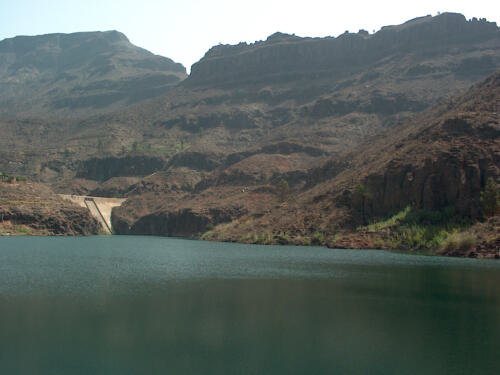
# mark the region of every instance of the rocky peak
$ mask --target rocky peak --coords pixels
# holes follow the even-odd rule
[[[175,63],[170,59],[154,55],[150,52],[132,44],[124,34],[114,30],[102,32],[82,32],[67,34],[50,34],[34,36],[18,36],[0,41],[0,71],[4,73],[0,77],[12,74],[17,68],[30,67],[44,70],[65,69],[76,67],[96,60],[99,55],[108,57],[129,58],[149,58],[156,57],[157,61],[162,61],[165,69],[174,72],[185,73],[185,69],[181,64]]]
[[[276,43],[294,41],[300,40],[301,38],[294,35],[286,34],[287,33],[276,32],[268,37],[266,40],[267,43]]]
[[[124,34],[114,30],[102,32],[82,32],[67,34],[51,34],[35,36],[19,36],[0,41],[0,115],[15,116],[20,113],[33,115],[43,114],[48,110],[69,112],[73,114],[79,109],[83,109],[87,115],[89,107],[99,111],[117,108],[121,106],[159,95],[186,77],[186,71],[184,67],[168,58],[159,56],[132,44]]]

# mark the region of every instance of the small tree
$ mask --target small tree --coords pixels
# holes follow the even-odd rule
[[[481,194],[480,199],[482,208],[484,215],[488,217],[497,214],[500,210],[500,191],[499,187],[495,181],[491,176],[486,183],[485,190]]]
[[[288,198],[290,194],[290,190],[289,185],[287,181],[283,179],[281,179],[278,183],[276,189],[277,189],[277,193],[281,202],[284,202]]]

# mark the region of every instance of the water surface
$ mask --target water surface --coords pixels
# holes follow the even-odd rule
[[[152,237],[107,236],[82,238],[0,237],[0,374],[468,374],[500,374],[500,262],[419,256],[378,251],[334,250],[324,248],[227,244]]]

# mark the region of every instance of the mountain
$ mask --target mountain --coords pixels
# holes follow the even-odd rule
[[[386,27],[373,35],[362,31],[355,34],[344,34],[336,38],[301,38],[277,33],[263,42],[215,47],[193,67],[191,75],[164,94],[117,111],[105,113],[93,107],[85,108],[86,119],[68,119],[63,113],[83,114],[80,110],[70,111],[68,106],[59,112],[31,110],[27,112],[17,112],[15,120],[0,116],[1,146],[0,168],[9,173],[22,174],[54,185],[57,190],[66,191],[76,185],[70,180],[77,176],[80,190],[111,178],[146,176],[154,171],[180,166],[205,174],[247,159],[259,169],[269,166],[269,160],[255,155],[280,155],[280,144],[294,144],[287,152],[302,160],[300,164],[289,163],[278,168],[280,173],[303,174],[305,169],[318,166],[330,156],[339,156],[350,151],[368,138],[397,125],[417,113],[484,78],[500,66],[500,31],[496,24],[483,20],[467,20],[459,14],[443,14],[433,17],[424,17],[409,21],[402,25]],[[43,99],[53,104],[63,99],[46,94]],[[93,97],[92,85],[81,93],[83,97]],[[26,101],[14,101],[10,107],[25,106]],[[153,169],[141,167],[154,158]],[[309,150],[307,158],[301,158],[301,152],[303,148]]]
[[[167,58],[155,55],[130,43],[126,36],[116,31],[105,32],[85,32],[69,34],[52,34],[36,36],[20,36],[0,41],[0,117],[63,115],[67,116],[84,115],[115,109],[162,94],[186,77],[186,72],[183,66]]]
[[[0,117],[0,169],[10,174],[20,174],[49,184],[58,192],[128,197],[128,201],[113,213],[113,223],[118,233],[175,235],[198,237],[214,225],[213,238],[251,242],[253,234],[269,236],[264,241],[277,241],[277,233],[285,233],[288,239],[311,238],[311,230],[329,234],[340,228],[352,228],[366,221],[386,216],[408,204],[431,210],[441,209],[443,204],[456,204],[461,215],[477,218],[477,198],[492,165],[499,166],[494,156],[497,144],[488,142],[486,134],[497,137],[495,127],[484,130],[481,125],[466,126],[460,135],[448,134],[446,129],[454,128],[453,111],[463,108],[456,97],[500,68],[500,28],[484,19],[467,20],[460,14],[447,13],[411,20],[401,25],[384,27],[377,33],[346,33],[336,38],[305,38],[277,33],[257,43],[214,47],[192,68],[190,76],[156,97],[133,104],[114,112],[88,107],[85,118],[67,118],[67,111],[18,113],[16,118]],[[436,148],[425,148],[417,135],[422,123],[433,124],[443,116],[449,116],[450,123],[437,125],[424,136],[438,141]],[[354,194],[362,184],[377,199],[369,202],[360,200]],[[447,191],[464,172],[467,186]],[[403,178],[411,178],[416,188],[409,195]],[[438,176],[442,168],[454,172],[446,179]],[[52,94],[47,94],[44,100],[53,102]],[[452,169],[456,162],[464,167]],[[430,168],[422,170],[417,162]]]

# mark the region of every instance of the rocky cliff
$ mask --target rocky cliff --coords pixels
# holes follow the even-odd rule
[[[242,43],[234,46],[226,45],[219,45],[208,51],[202,60],[193,65],[190,77],[184,84],[193,86],[206,85],[225,85],[248,84],[258,82],[281,82],[289,80],[323,78],[338,80],[357,72],[375,67],[390,56],[394,58],[411,53],[419,57],[428,57],[438,54],[451,53],[470,44],[486,43],[500,39],[500,32],[495,23],[475,19],[467,21],[463,15],[451,13],[445,13],[435,17],[428,16],[414,19],[401,25],[384,27],[374,35],[361,30],[357,33],[346,33],[337,37],[319,38],[301,38],[294,35],[275,33],[266,40],[250,44]],[[453,71],[457,74],[469,75],[491,73],[499,63],[496,57],[487,57],[476,61],[459,59],[453,62],[451,66],[415,65],[407,72],[410,76],[444,69]]]

